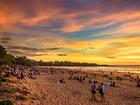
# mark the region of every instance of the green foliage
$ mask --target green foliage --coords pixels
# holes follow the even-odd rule
[[[31,60],[24,56],[22,57],[16,57],[10,54],[7,54],[7,53],[6,49],[2,46],[0,44],[0,64],[4,64],[13,65],[20,65],[27,66],[31,66]]]
[[[4,57],[7,53],[6,49],[1,45],[0,46],[0,57]]]
[[[0,105],[15,105],[9,100],[2,100],[4,101],[0,101]]]
[[[32,61],[32,65],[37,66],[97,66],[97,64],[95,63],[84,63],[76,62],[62,61],[46,62],[40,61]]]
[[[31,66],[31,60],[24,56],[22,57],[16,57],[15,60],[15,64],[20,65],[27,66]]]
[[[6,64],[11,65],[15,63],[15,57],[9,54],[5,55],[5,56],[0,58],[0,64]]]
[[[14,63],[15,57],[10,54],[7,54],[7,53],[6,49],[2,46],[0,44],[0,64],[9,64],[10,65]]]
[[[3,78],[0,78],[0,82],[2,83],[3,82],[7,82],[7,79]]]
[[[29,59],[28,58],[24,56],[20,57],[16,57],[10,54],[7,54],[7,52],[5,48],[0,45],[0,64],[16,65],[31,66],[97,66],[97,64],[95,63],[82,63],[76,62],[62,61],[47,62],[40,61],[37,61]]]

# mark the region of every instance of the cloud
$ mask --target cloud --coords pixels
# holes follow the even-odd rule
[[[57,47],[53,48],[43,48],[39,49],[37,48],[33,48],[21,46],[8,46],[8,49],[13,49],[17,50],[30,51],[32,52],[37,51],[44,52],[54,50],[58,50],[63,48],[55,48]]]
[[[140,0],[78,0],[20,0],[0,0],[0,32],[3,34],[0,34],[0,43],[4,44],[5,47],[8,48],[8,51],[14,54],[31,56],[34,59],[46,59],[54,60],[52,59],[65,60],[75,60],[91,62],[96,62],[100,63],[104,61],[108,63],[112,63],[127,62],[125,59],[127,58],[132,59],[133,57],[136,58],[134,55],[140,56],[135,52],[134,54],[135,49],[139,49],[140,30],[139,32],[140,24]],[[49,54],[45,57],[46,53]],[[68,54],[66,56],[62,54]]]
[[[17,56],[26,56],[30,57],[41,56],[45,56],[49,54],[38,54],[30,52],[26,52],[19,50],[15,49],[17,50],[9,50],[9,54],[10,53]]]
[[[40,24],[53,22],[57,20],[58,21],[62,21],[64,25],[64,26],[59,27],[61,31],[62,30],[66,32],[70,32],[79,31],[79,30],[84,29],[93,25],[99,25],[103,22],[107,22],[109,18],[109,20],[111,20],[111,16],[116,15],[117,18],[120,18],[115,14],[120,14],[126,12],[131,12],[135,11],[139,12],[139,6],[140,2],[138,1],[126,0],[128,1],[120,0],[107,0],[109,1],[101,0],[100,1],[94,0],[77,0],[73,1],[67,0],[62,0],[58,2],[58,0],[54,0],[50,1],[46,0],[30,0],[26,1],[12,0],[2,0],[4,1],[0,1],[1,10],[0,15],[1,19],[0,20],[0,25],[3,26],[21,24],[27,26],[31,26],[36,24]],[[109,24],[111,23],[107,23],[105,24]]]
[[[7,48],[8,52],[14,55],[19,56],[26,56],[30,57],[39,56],[45,56],[49,54],[46,54],[50,52],[48,51],[54,51],[62,49],[60,48],[43,48],[37,49],[39,48],[33,48],[22,46],[7,46]]]
[[[0,33],[0,43],[2,44],[6,44],[12,39],[8,36],[6,36],[2,33]]]
[[[88,47],[88,49],[96,49],[93,47]]]
[[[57,54],[57,56],[67,56],[67,54]]]

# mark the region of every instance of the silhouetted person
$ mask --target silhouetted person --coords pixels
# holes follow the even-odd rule
[[[105,88],[103,83],[101,83],[101,85],[99,87],[99,91],[101,98],[101,102],[104,102],[105,100],[104,94]]]
[[[95,97],[96,93],[96,82],[94,81],[91,86],[92,99],[95,101],[96,99],[96,95]]]
[[[140,87],[140,81],[137,81],[137,86],[135,87]]]
[[[112,86],[115,87],[116,85],[115,81],[114,83],[113,81]]]

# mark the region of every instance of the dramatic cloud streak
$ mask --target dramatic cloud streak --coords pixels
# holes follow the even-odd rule
[[[0,0],[0,44],[2,44],[7,48],[10,53],[17,55],[25,55],[33,59],[40,60],[64,60],[90,62],[102,63],[121,64],[131,64],[133,61],[133,64],[139,64],[140,57],[139,53],[140,49],[139,45],[140,33],[140,0],[77,0],[19,0]]]

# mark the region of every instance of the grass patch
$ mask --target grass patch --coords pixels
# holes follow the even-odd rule
[[[0,100],[0,105],[15,105],[9,100],[2,100],[1,102]]]
[[[8,80],[4,78],[0,78],[0,82],[2,83],[3,82],[8,82]]]

